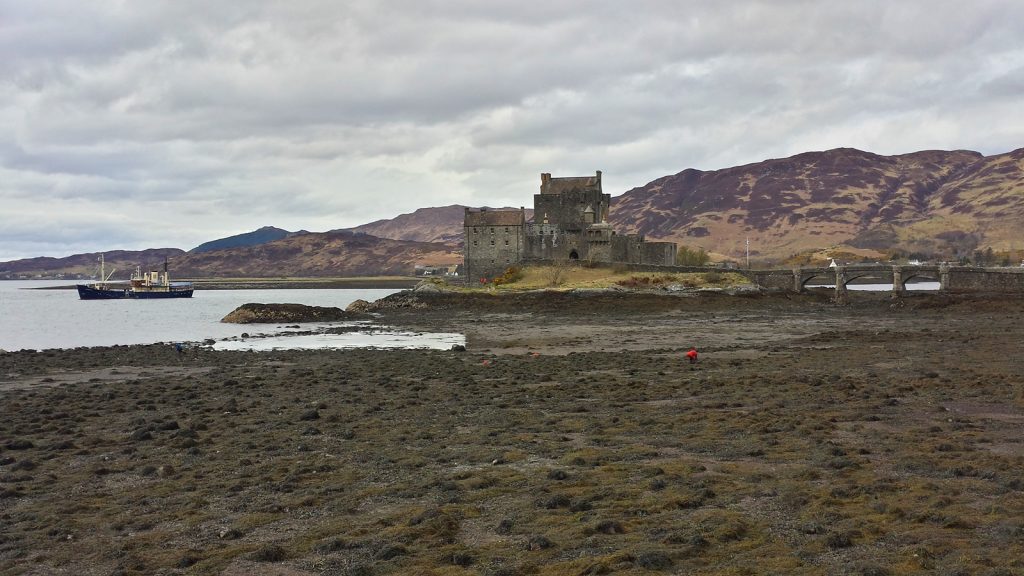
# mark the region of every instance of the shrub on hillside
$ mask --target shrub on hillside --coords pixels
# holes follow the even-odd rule
[[[723,274],[719,272],[715,271],[712,271],[704,273],[704,279],[706,283],[711,284],[716,284],[722,282],[724,278]]]
[[[705,252],[703,248],[691,249],[684,246],[680,246],[676,255],[676,264],[680,266],[705,266],[710,260],[710,256]]]
[[[493,283],[495,286],[505,284],[509,284],[514,283],[523,278],[523,272],[521,268],[516,266],[513,266],[506,269],[503,274],[494,278]]]

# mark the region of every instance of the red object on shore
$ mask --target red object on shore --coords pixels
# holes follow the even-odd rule
[[[686,356],[689,360],[689,364],[695,364],[697,361],[698,353],[695,348],[691,348],[686,354]]]

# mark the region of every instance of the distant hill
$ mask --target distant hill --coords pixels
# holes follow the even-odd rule
[[[826,249],[881,256],[893,250],[953,257],[989,248],[1006,252],[1024,250],[1024,149],[986,157],[974,151],[924,151],[888,157],[845,147],[711,171],[689,169],[658,179],[613,198],[608,218],[619,232],[644,234],[649,240],[670,240],[691,248],[699,247],[719,257],[741,260],[748,237],[753,258],[780,262],[791,256]],[[151,267],[170,257],[174,276],[328,276],[386,274],[411,274],[415,263],[440,264],[459,262],[464,206],[454,205],[422,209],[349,229],[324,233],[292,232],[270,227],[202,244],[188,253],[168,248],[136,252],[112,251],[104,253],[109,267],[118,267],[120,279],[136,266]],[[61,258],[36,258],[0,263],[0,278],[35,277],[88,277],[94,274],[98,252]],[[536,190],[523,190],[523,203],[530,202]]]
[[[711,171],[688,169],[630,190],[613,198],[608,218],[619,232],[644,234],[650,240],[670,240],[692,248],[700,247],[722,258],[741,259],[749,237],[752,257],[780,261],[795,254],[825,249],[880,256],[895,250],[954,258],[989,246],[1000,252],[1024,248],[1024,149],[988,157],[973,151],[924,151],[888,157],[850,148],[839,148]],[[383,237],[444,242],[461,246],[463,205],[429,208],[349,229]],[[524,204],[535,191],[523,190]]]
[[[883,156],[843,147],[714,171],[686,170],[633,189],[613,199],[609,219],[620,230],[644,234],[650,239],[668,240],[737,258],[743,254],[745,239],[750,238],[751,253],[758,257],[778,259],[800,252],[835,246],[883,252],[895,249],[952,255],[990,246],[998,250],[1020,249],[1024,243],[1019,231],[1024,230],[1024,149],[988,157],[972,151],[926,151],[894,156]]]
[[[176,260],[173,269],[175,277],[311,277],[389,275],[412,275],[417,263],[445,264],[461,262],[461,255],[452,251],[452,247],[444,244],[386,239],[347,231],[325,233],[304,233],[257,245],[204,252],[191,252]]]
[[[100,252],[73,255],[61,258],[41,257],[17,260],[0,263],[0,279],[28,278],[32,277],[86,279],[98,276]],[[138,265],[145,269],[158,269],[166,259],[173,261],[186,253],[182,250],[175,248],[160,248],[138,251],[130,251],[118,250],[102,252],[105,260],[105,269],[107,274],[116,270],[112,279],[127,279]]]
[[[461,204],[441,207],[420,208],[411,213],[403,214],[391,219],[384,219],[344,230],[353,232],[364,233],[383,238],[429,242],[441,242],[458,246],[462,245],[464,211],[466,207]],[[527,220],[532,217],[532,209],[526,209]],[[510,210],[513,208],[502,208],[499,210]]]
[[[295,233],[268,225],[257,230],[203,243],[189,251],[191,253],[198,253],[224,249],[252,246],[258,245],[288,237]]]

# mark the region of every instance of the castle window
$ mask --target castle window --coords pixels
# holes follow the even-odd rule
[[[478,241],[476,240],[474,240],[473,243],[474,246],[477,246],[478,245]]]
[[[506,239],[505,241],[505,245],[508,246],[509,244],[509,240]]]
[[[494,228],[492,228],[494,227],[490,228],[490,233],[493,235],[495,232]]]
[[[509,232],[509,228],[507,227],[505,227],[505,233],[508,234]]]
[[[478,229],[479,228],[474,227],[473,229],[473,233],[475,234],[479,232]]]
[[[490,242],[490,243],[492,246],[495,245],[495,241],[492,239]]]

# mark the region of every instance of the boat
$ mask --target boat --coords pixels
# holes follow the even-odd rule
[[[164,262],[163,272],[156,271],[142,272],[138,266],[128,282],[109,282],[110,278],[116,270],[112,270],[108,276],[105,272],[104,255],[100,255],[100,281],[93,284],[78,284],[77,288],[80,298],[85,300],[129,299],[188,298],[192,297],[194,289],[192,282],[171,282],[169,278],[167,261]]]

